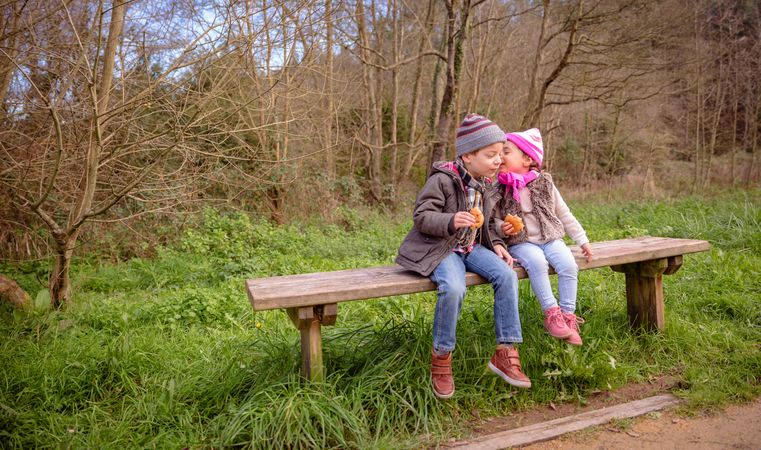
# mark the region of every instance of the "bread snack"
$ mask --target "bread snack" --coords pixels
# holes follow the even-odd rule
[[[479,228],[483,225],[484,219],[484,218],[483,214],[479,208],[475,207],[468,212],[475,217],[476,222],[471,227],[471,229],[475,229]]]
[[[523,230],[524,226],[522,219],[520,217],[509,214],[504,218],[504,221],[510,223],[513,227],[513,235],[517,234]]]

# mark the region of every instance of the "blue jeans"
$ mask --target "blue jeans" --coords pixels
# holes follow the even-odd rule
[[[544,244],[522,243],[510,247],[508,252],[527,270],[533,292],[539,301],[543,311],[558,306],[558,302],[554,296],[550,282],[548,271],[549,266],[553,267],[558,276],[558,282],[559,306],[563,312],[575,313],[578,282],[578,267],[572,253],[562,240],[554,240]]]
[[[455,348],[457,322],[466,291],[465,276],[466,270],[479,274],[492,284],[494,291],[494,316],[496,340],[497,344],[522,343],[522,335],[518,307],[518,285],[516,273],[493,252],[477,243],[469,254],[451,253],[433,271],[430,278],[438,287],[433,329],[433,348],[439,354],[450,352]]]

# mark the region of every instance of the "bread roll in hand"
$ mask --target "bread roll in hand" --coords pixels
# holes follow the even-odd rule
[[[523,230],[524,226],[522,219],[520,217],[509,214],[504,218],[504,221],[510,223],[513,227],[513,235],[520,233]]]
[[[481,227],[482,226],[484,221],[484,217],[483,214],[479,208],[475,207],[469,211],[471,215],[473,215],[476,221],[471,227],[472,229],[476,229]]]

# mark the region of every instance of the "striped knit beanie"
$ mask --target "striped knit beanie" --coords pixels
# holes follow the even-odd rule
[[[505,136],[507,140],[513,143],[522,151],[538,164],[541,169],[544,153],[542,137],[539,129],[534,128],[521,132],[515,132],[509,133]]]
[[[485,117],[477,114],[468,114],[457,129],[456,142],[455,141],[456,152],[458,157],[485,147],[498,142],[505,142],[505,133],[494,123]]]

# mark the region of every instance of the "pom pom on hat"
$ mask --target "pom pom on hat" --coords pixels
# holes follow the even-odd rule
[[[505,142],[505,133],[494,122],[483,116],[476,114],[468,114],[457,129],[456,141],[455,144],[457,156],[461,156],[488,146],[498,142]]]
[[[522,151],[538,164],[541,169],[544,153],[542,137],[539,128],[533,128],[522,132],[514,132],[505,134],[506,140],[513,143]]]

